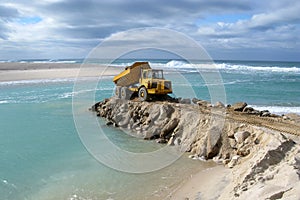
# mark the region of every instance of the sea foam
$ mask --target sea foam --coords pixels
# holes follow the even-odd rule
[[[291,67],[283,66],[256,66],[249,64],[250,65],[242,64],[218,63],[211,62],[197,63],[188,63],[183,61],[177,60],[172,60],[165,64],[161,63],[151,63],[150,65],[154,68],[170,69],[179,70],[183,70],[187,71],[188,70],[191,72],[195,72],[198,70],[219,70],[232,71],[253,72],[262,72],[293,73],[300,73],[300,68],[295,66]]]
[[[250,105],[248,106],[255,108],[253,109],[262,110],[267,110],[272,113],[276,114],[280,114],[295,113],[300,115],[300,107],[294,107],[278,106],[266,106],[254,105]]]

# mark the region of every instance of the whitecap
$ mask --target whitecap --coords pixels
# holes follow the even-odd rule
[[[219,64],[215,64],[217,69],[231,70],[238,71],[258,71],[263,72],[261,71],[268,72],[289,72],[300,73],[300,68],[295,67],[288,67],[270,66],[257,66],[247,65],[229,64],[225,63],[221,63]]]
[[[255,108],[253,109],[262,110],[267,110],[272,113],[276,114],[280,114],[295,113],[300,115],[300,107],[295,107],[279,106],[270,106],[254,105],[250,105],[248,106]]]
[[[0,104],[8,104],[9,102],[10,101],[4,100],[0,100]]]
[[[24,80],[10,81],[6,81],[0,82],[0,86],[18,85],[33,84],[40,84],[62,82],[74,82],[75,79],[73,78],[60,78],[58,79],[42,79],[28,80]]]
[[[46,79],[42,79],[26,80],[8,81],[6,81],[0,82],[0,86],[20,85],[21,85],[32,84],[30,85],[39,84],[56,83],[73,83],[76,81],[80,82],[89,81],[96,79],[98,79],[98,77],[81,77],[77,78],[62,78]],[[102,79],[111,78],[109,77],[103,76]]]
[[[194,64],[196,63],[188,63],[183,61],[177,60],[172,60],[165,64],[161,63],[151,63],[151,66],[153,66],[153,68],[172,69],[179,70],[188,70],[191,72],[195,72],[198,70],[223,70],[228,71],[249,72],[267,72],[286,73],[300,73],[300,68],[299,68],[295,66],[291,67],[269,66],[260,66],[246,65],[240,64],[220,63],[206,62],[200,63]]]

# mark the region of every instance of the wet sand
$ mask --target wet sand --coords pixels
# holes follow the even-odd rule
[[[190,179],[183,183],[174,193],[170,195],[169,200],[183,200],[206,199],[217,199],[226,187],[230,183],[231,179],[231,170],[220,165],[215,167],[214,167],[201,171],[196,174],[192,175]]]

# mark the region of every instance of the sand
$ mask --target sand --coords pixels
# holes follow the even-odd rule
[[[120,67],[114,67],[112,66],[108,67],[103,65],[89,64],[82,65],[80,64],[51,63],[50,63],[0,63],[0,82],[7,81],[31,80],[40,79],[46,79],[69,78],[75,78],[79,76],[82,77],[98,77],[104,75],[106,76],[119,74],[118,73],[124,69]]]
[[[221,194],[224,189],[230,183],[231,179],[231,170],[220,165],[212,168],[209,168],[191,176],[191,178],[182,184],[174,193],[170,195],[168,199],[173,200],[179,200],[210,199],[217,199]]]

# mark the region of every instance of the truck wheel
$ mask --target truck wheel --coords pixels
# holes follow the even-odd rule
[[[116,86],[115,89],[115,95],[117,98],[121,98],[121,86]]]
[[[126,87],[122,87],[121,90],[121,99],[128,100],[130,100],[131,94],[132,92]]]
[[[141,101],[146,101],[148,98],[148,93],[146,88],[145,87],[141,87],[138,92],[138,96]]]

